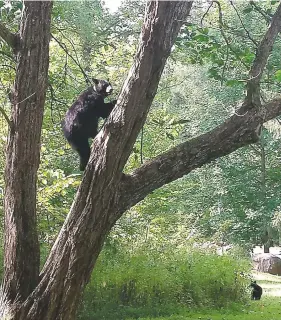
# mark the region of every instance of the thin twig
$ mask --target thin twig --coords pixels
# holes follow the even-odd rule
[[[14,125],[13,123],[9,118],[7,114],[4,109],[0,106],[0,113],[3,115],[9,126],[11,131],[13,132],[14,130]]]
[[[211,2],[205,13],[203,15],[200,22],[201,27],[203,27],[203,21],[205,18],[205,17],[208,13],[210,9],[213,5],[214,2]]]
[[[271,22],[271,18],[268,14],[267,16],[266,13],[254,2],[256,1],[249,1],[250,4],[254,7],[256,11],[260,13],[264,18],[268,24]]]
[[[241,63],[247,68],[248,68],[247,64],[242,60],[240,58],[237,54],[235,50],[232,47],[223,29],[223,19],[221,5],[219,1],[215,0],[213,2],[217,4],[219,13],[219,27],[221,34],[225,41],[227,45],[232,52]]]
[[[223,84],[224,76],[226,70],[227,62],[228,64],[229,54],[229,48],[227,45],[226,58],[227,59],[225,59],[222,72],[221,85]]]
[[[33,93],[21,101],[17,103],[18,105],[29,99],[31,97],[37,93],[35,92]]]
[[[58,44],[66,53],[74,62],[79,68],[83,75],[87,83],[91,83],[91,82],[81,65],[79,63],[68,51],[67,46],[56,38],[52,33],[51,36]]]
[[[72,40],[71,40],[66,36],[65,35],[62,31],[61,34],[69,43],[70,43],[73,50],[75,54],[77,63],[80,65],[81,65],[79,59],[75,46]]]
[[[258,43],[252,38],[249,32],[245,26],[237,9],[234,4],[232,0],[229,0],[231,5],[234,9],[240,21],[240,22],[248,37],[254,44],[257,48],[258,47]]]

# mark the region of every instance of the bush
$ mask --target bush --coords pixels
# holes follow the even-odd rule
[[[125,315],[135,317],[150,315],[163,315],[168,314],[180,307],[225,307],[231,303],[244,301],[247,292],[248,280],[241,275],[248,271],[249,265],[248,261],[244,259],[238,259],[229,255],[219,256],[214,253],[208,253],[197,250],[192,252],[176,253],[168,252],[150,255],[143,253],[131,255],[127,254],[111,256],[103,252],[97,264],[94,272],[85,292],[80,315],[80,319],[86,320],[103,319],[124,319]]]

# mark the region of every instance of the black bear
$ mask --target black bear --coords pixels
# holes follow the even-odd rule
[[[113,89],[109,81],[104,80],[92,79],[93,85],[79,95],[76,101],[72,105],[66,113],[65,118],[62,123],[63,131],[65,137],[73,149],[77,151],[80,157],[80,170],[84,171],[90,156],[90,148],[88,140],[90,138],[94,138],[98,132],[98,122],[99,118],[106,119],[109,115],[116,104],[116,100],[108,103],[104,103],[104,98],[112,93]]]
[[[251,296],[252,300],[260,300],[262,293],[262,287],[259,286],[256,282],[257,281],[252,281],[250,285],[253,289],[252,290]]]

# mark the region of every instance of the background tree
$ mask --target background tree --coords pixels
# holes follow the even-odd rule
[[[12,48],[16,56],[16,75],[14,87],[10,96],[13,107],[7,147],[5,177],[5,256],[4,285],[10,299],[14,300],[17,296],[24,300],[35,287],[39,279],[39,245],[36,224],[36,188],[37,172],[39,164],[40,139],[46,90],[49,59],[50,22],[52,2],[36,2],[34,3],[26,3],[21,26],[18,34],[12,33],[1,25],[2,37]]]

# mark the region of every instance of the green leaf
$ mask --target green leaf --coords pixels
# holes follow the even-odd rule
[[[189,122],[192,120],[185,119],[181,119],[177,121],[175,121],[172,123],[170,124],[174,125],[179,124],[184,124]]]
[[[241,83],[237,80],[233,79],[231,80],[226,81],[226,86],[233,87]]]
[[[275,79],[279,82],[281,82],[281,70],[277,70],[275,73]]]
[[[199,34],[199,35],[194,36],[194,40],[196,40],[200,42],[207,42],[209,41],[209,37],[207,35],[203,34]]]
[[[210,77],[215,79],[216,80],[221,80],[221,76],[216,68],[213,67],[209,69],[208,72]]]
[[[204,34],[208,34],[209,30],[208,28],[202,28],[201,32]]]
[[[251,6],[249,6],[247,7],[243,10],[244,15],[245,14],[250,13],[252,10],[253,12],[253,7]]]
[[[246,54],[245,54],[243,58],[245,62],[250,63],[252,63],[255,57],[255,54],[250,52]]]
[[[166,135],[169,139],[174,140],[175,139],[173,135],[169,133],[166,133]]]

